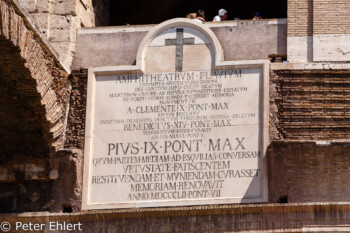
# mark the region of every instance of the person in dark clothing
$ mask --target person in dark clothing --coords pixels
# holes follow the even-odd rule
[[[203,23],[205,22],[205,12],[202,10],[198,10],[196,13],[196,19],[193,20],[197,20],[195,21]]]

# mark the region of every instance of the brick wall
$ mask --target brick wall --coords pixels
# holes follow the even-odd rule
[[[314,34],[350,34],[350,14],[349,16],[350,8],[350,2],[347,0],[288,0],[288,36],[311,36]]]
[[[86,109],[87,87],[87,70],[81,70],[79,71],[74,71],[70,78],[72,85],[70,104],[67,127],[65,147],[67,148],[71,148],[84,149],[85,139],[85,123]]]
[[[267,154],[269,166],[269,202],[302,202],[349,201],[350,189],[347,188],[350,175],[348,168],[350,164],[349,143],[347,143],[350,137],[350,72],[346,70],[289,70],[271,71],[270,84],[270,139],[272,143],[269,148]],[[317,145],[316,141],[331,141],[331,145]]]
[[[66,109],[69,98],[69,90],[66,89],[68,82],[68,75],[48,46],[41,39],[28,21],[26,21],[20,11],[11,1],[0,0],[0,39],[2,43],[0,52],[1,66],[3,66],[2,72],[6,72],[6,76],[7,82],[10,82],[10,87],[18,87],[19,95],[29,96],[27,98],[33,98],[37,97],[37,104],[45,110],[38,110],[39,107],[33,109],[39,115],[44,114],[43,118],[47,121],[48,129],[47,138],[50,137],[53,139],[52,145],[58,149],[63,148],[63,135],[65,128],[64,122]],[[27,90],[21,90],[21,84],[26,85]],[[15,78],[19,80],[17,85],[15,81],[8,81]]]
[[[346,0],[313,0],[314,14],[313,20],[314,24],[313,29],[314,34],[350,34],[350,1]]]
[[[284,141],[275,141],[270,146],[267,151],[269,178],[269,202],[286,202],[291,203],[314,202],[348,202],[350,199],[350,187],[349,183],[350,173],[350,143],[344,142],[332,142],[329,144],[317,144],[316,142]]]
[[[270,97],[274,104],[271,108],[271,112],[275,118],[273,118],[274,122],[271,128],[276,130],[272,132],[275,136],[274,139],[319,140],[345,139],[350,137],[350,71],[290,71],[280,71],[271,75],[271,85],[275,88],[273,93]]]
[[[293,62],[346,62],[350,61],[350,47],[347,42],[350,36],[350,2],[346,0],[288,0],[288,61]]]
[[[297,36],[311,36],[313,32],[313,0],[288,0],[288,37]]]
[[[63,205],[76,211],[80,206],[79,201],[81,174],[80,168],[82,152],[78,150],[64,151],[64,137],[66,126],[67,110],[70,94],[68,77],[67,73],[48,44],[40,37],[35,28],[12,0],[0,0],[0,90],[2,94],[0,98],[0,145],[1,149],[0,156],[0,212],[39,211],[62,211]]]

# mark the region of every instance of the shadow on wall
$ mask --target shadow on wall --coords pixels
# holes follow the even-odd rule
[[[350,142],[335,142],[321,143],[313,141],[304,142],[296,141],[275,141],[269,146],[267,154],[268,163],[269,195],[269,202],[290,203],[313,202],[349,202],[350,188],[349,182],[350,172],[349,168],[350,162],[349,150],[350,146]]]
[[[108,26],[109,24],[109,18],[110,0],[93,0],[92,2],[94,10],[95,16],[95,26]]]
[[[32,61],[33,59],[24,59],[19,48],[13,45],[13,43],[0,35],[0,90],[1,94],[0,99],[0,182],[0,213],[9,213],[35,211],[63,211],[76,208],[71,201],[75,199],[74,189],[78,181],[78,163],[70,158],[79,156],[65,151],[57,153],[53,145],[55,139],[50,127],[56,125],[47,121],[47,112],[43,103],[43,99],[38,90],[43,87],[38,84],[38,80],[34,79],[29,69],[28,60]],[[36,53],[39,58],[35,61],[39,64],[47,64],[40,61],[40,56]]]
[[[0,98],[0,104],[1,108],[0,115],[0,144],[1,148],[0,155],[0,212],[34,211],[42,208],[49,200],[49,191],[53,182],[47,182],[48,172],[48,159],[50,152],[53,139],[50,130],[49,122],[46,120],[45,109],[41,102],[41,97],[36,88],[36,80],[32,78],[30,72],[26,67],[18,49],[9,41],[0,38],[0,90],[2,94]]]

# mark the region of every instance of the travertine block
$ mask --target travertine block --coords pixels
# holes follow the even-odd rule
[[[287,57],[289,62],[308,62],[312,61],[313,57],[313,53],[312,46],[313,37],[311,36],[295,36],[293,37],[288,37],[287,39],[288,57]]]
[[[72,42],[53,42],[51,43],[54,48],[58,53],[60,55],[60,59],[66,64],[71,64],[72,62],[73,57],[74,53],[74,43]]]
[[[82,2],[78,0],[76,4],[76,14],[79,18],[81,22],[84,27],[94,27],[95,25],[95,19],[94,10],[91,4],[91,2],[89,1],[83,1],[83,4]],[[77,28],[79,28],[82,26],[80,25],[79,24]]]
[[[313,38],[313,45],[314,61],[350,61],[350,47],[348,42],[350,37],[350,34],[315,34]]]
[[[42,34],[47,36],[48,38],[49,30],[49,20],[50,14],[46,13],[34,13],[30,15],[33,19],[36,25],[39,29]]]
[[[51,28],[50,30],[49,41],[52,42],[62,42],[62,43],[66,42],[70,42],[75,43],[76,34],[75,32],[75,28],[73,27],[69,27],[65,28]]]
[[[55,28],[60,28],[64,29],[65,28],[69,28],[73,26],[75,22],[75,20],[74,22],[75,17],[70,15],[50,15],[50,29]]]
[[[80,1],[74,0],[65,0],[63,1],[53,1],[51,5],[50,13],[52,14],[63,15],[77,15],[76,12],[76,3]]]
[[[31,12],[35,10],[36,6],[36,0],[19,0],[20,4],[29,12]]]
[[[35,3],[35,10],[36,12],[45,13],[50,13],[50,6],[51,2],[56,1],[54,0],[36,0]]]

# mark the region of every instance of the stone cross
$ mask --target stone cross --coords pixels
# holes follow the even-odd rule
[[[165,46],[177,45],[176,46],[176,51],[175,70],[177,72],[181,72],[183,68],[183,46],[186,45],[194,45],[194,38],[184,38],[183,35],[183,28],[180,28],[176,29],[176,39],[166,39],[165,42]]]

